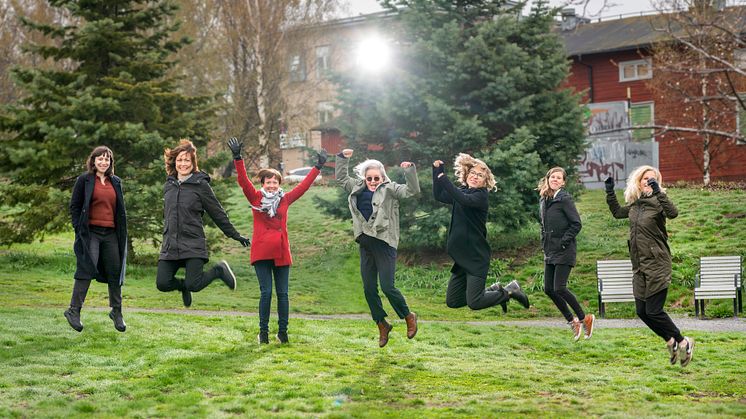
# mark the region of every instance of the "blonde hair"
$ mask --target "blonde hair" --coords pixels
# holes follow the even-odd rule
[[[651,166],[644,165],[636,168],[633,171],[629,176],[626,182],[626,188],[624,194],[625,198],[625,202],[629,204],[635,202],[642,194],[642,190],[640,186],[640,183],[645,173],[649,171],[653,171],[655,175],[656,180],[658,183],[662,192],[666,192],[662,185],[662,177],[660,172],[658,169]]]
[[[539,181],[536,189],[539,193],[540,197],[550,198],[552,195],[551,189],[548,182],[550,175],[556,172],[561,172],[563,177],[563,181],[566,182],[567,180],[567,174],[565,170],[561,167],[554,167],[549,170],[543,178]]]
[[[384,166],[380,161],[373,159],[367,159],[354,167],[354,171],[359,178],[364,180],[366,173],[369,169],[375,169],[379,170],[384,183],[385,182],[391,182],[387,175]]]
[[[470,170],[476,167],[485,171],[487,175],[485,179],[485,185],[488,190],[497,190],[495,179],[489,167],[482,161],[464,153],[459,153],[454,161],[455,175],[458,180],[462,185],[467,186],[467,178]]]

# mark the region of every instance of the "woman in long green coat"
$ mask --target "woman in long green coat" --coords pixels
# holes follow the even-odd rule
[[[682,366],[687,366],[692,357],[694,346],[693,339],[681,335],[680,331],[664,310],[664,306],[672,275],[672,265],[671,252],[667,241],[666,220],[678,217],[678,211],[661,186],[662,178],[658,169],[650,166],[642,166],[637,168],[630,174],[625,191],[625,206],[620,206],[614,191],[614,180],[610,177],[605,180],[607,204],[613,216],[618,219],[629,218],[630,230],[628,246],[633,269],[633,291],[638,317],[652,330],[666,341],[672,366],[679,360]]]

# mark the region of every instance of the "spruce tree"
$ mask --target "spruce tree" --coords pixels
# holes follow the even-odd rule
[[[158,241],[162,232],[162,186],[165,176],[162,157],[164,148],[175,145],[179,138],[190,138],[198,145],[206,144],[209,99],[202,97],[188,97],[179,93],[178,80],[168,74],[174,63],[171,56],[189,41],[170,38],[179,25],[171,20],[176,7],[172,2],[159,0],[49,0],[52,6],[63,9],[70,18],[62,24],[22,21],[25,28],[45,34],[49,42],[27,46],[27,52],[54,61],[57,69],[14,68],[12,76],[25,93],[21,101],[0,110],[0,129],[4,132],[0,154],[0,204],[4,210],[0,222],[0,244],[26,242],[69,226],[68,206],[71,189],[76,177],[84,170],[84,161],[94,146],[105,145],[113,150],[115,157],[115,173],[123,179],[130,237]]]
[[[529,15],[519,18],[517,10],[505,7],[504,1],[436,0],[401,0],[383,2],[391,7],[400,6],[397,18],[386,31],[398,47],[392,66],[383,74],[374,77],[357,74],[338,76],[342,130],[357,156],[379,158],[390,167],[405,159],[417,162],[424,196],[410,202],[402,202],[401,235],[404,246],[440,246],[449,215],[448,209],[433,200],[429,187],[431,164],[436,159],[445,160],[449,174],[453,180],[452,164],[457,153],[464,152],[483,159],[496,175],[499,191],[491,194],[490,222],[492,231],[509,233],[536,218],[538,211],[537,182],[550,166],[563,166],[573,175],[576,161],[583,148],[582,108],[576,95],[561,88],[569,67],[560,38],[552,32],[554,10],[548,8],[546,0],[536,2]],[[341,216],[344,212],[341,198],[338,203],[324,205],[330,213]]]

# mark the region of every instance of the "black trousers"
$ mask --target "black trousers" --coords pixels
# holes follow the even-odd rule
[[[568,304],[576,314],[579,320],[584,320],[585,314],[573,293],[566,287],[572,266],[568,265],[545,264],[544,279],[544,291],[554,303],[568,322],[573,321],[573,316],[568,307]]]
[[[651,296],[643,300],[635,298],[636,312],[639,318],[654,332],[666,341],[674,338],[676,342],[680,342],[684,339],[679,330],[668,315],[663,309],[666,300],[668,288],[666,288]]]
[[[485,290],[486,279],[476,276],[470,274],[460,266],[456,266],[453,270],[447,287],[446,300],[447,306],[451,308],[458,308],[466,306],[473,310],[478,310],[491,307],[503,303],[509,299],[509,294],[503,290],[489,291]]]
[[[360,254],[360,268],[365,297],[373,319],[377,323],[383,321],[387,315],[378,292],[378,283],[380,279],[381,289],[398,316],[402,318],[406,317],[410,312],[404,297],[395,285],[395,276],[397,251],[385,242],[376,238],[363,234],[358,238]]]
[[[204,259],[198,258],[188,258],[190,259],[170,260],[159,260],[157,272],[156,283],[158,290],[165,292],[177,290],[181,291],[186,290],[192,292],[197,292],[205,288],[215,279],[219,277],[216,267],[214,266],[208,270],[203,272],[203,268],[205,263]],[[178,279],[174,276],[181,267],[185,268],[185,275],[183,280]]]
[[[122,303],[122,298],[121,287],[119,283],[119,279],[122,267],[119,251],[118,239],[114,228],[102,227],[89,225],[90,233],[89,253],[94,266],[98,266],[100,261],[102,266],[103,274],[108,283],[109,303],[110,307],[121,307]],[[92,279],[75,279],[72,293],[70,306],[76,308],[82,308],[84,304]]]

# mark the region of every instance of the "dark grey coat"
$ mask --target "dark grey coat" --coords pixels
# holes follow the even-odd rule
[[[230,221],[225,211],[217,199],[209,183],[211,178],[204,172],[196,172],[180,185],[176,177],[169,176],[164,186],[164,227],[163,240],[159,260],[177,260],[193,258],[201,258],[208,261],[208,254],[202,216],[206,212],[227,237],[237,240],[240,236]]]
[[[433,182],[433,193],[436,200],[453,206],[447,241],[447,252],[455,263],[451,270],[453,273],[459,266],[471,275],[487,279],[491,254],[491,249],[487,239],[487,232],[486,225],[489,205],[487,188],[480,188],[456,187],[445,175],[440,177],[434,171]]]
[[[672,273],[672,265],[671,252],[667,242],[666,218],[677,218],[678,210],[664,192],[641,197],[629,205],[621,207],[614,192],[607,194],[606,201],[613,216],[618,219],[629,218],[630,222],[630,237],[628,243],[630,257],[633,267],[633,293],[636,298],[644,300],[669,286],[671,281]]]
[[[84,173],[78,177],[73,188],[70,204],[71,221],[75,231],[74,252],[76,256],[76,270],[74,278],[90,280],[95,279],[99,282],[107,283],[111,280],[117,280],[122,286],[125,277],[127,252],[127,222],[125,206],[120,178],[114,175],[109,177],[116,194],[115,227],[118,242],[121,265],[121,270],[117,278],[105,278],[103,274],[103,260],[99,257],[98,266],[94,266],[90,253],[90,242],[89,213],[96,174]]]
[[[541,236],[544,255],[545,264],[558,264],[574,266],[576,262],[576,237],[582,227],[581,221],[571,195],[561,188],[554,198],[541,197],[540,202]]]

